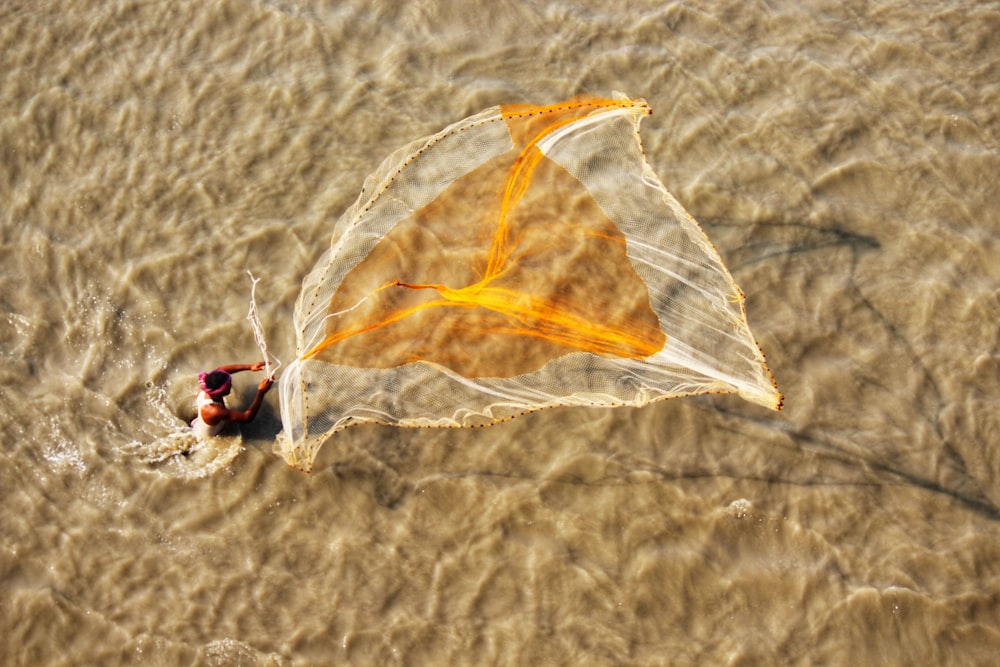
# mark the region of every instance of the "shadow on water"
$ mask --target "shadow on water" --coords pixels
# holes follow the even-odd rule
[[[833,249],[848,249],[852,255],[851,276],[854,272],[854,266],[862,254],[882,249],[882,245],[875,237],[851,231],[846,226],[833,222],[821,227],[804,222],[756,221],[752,224],[735,221],[709,218],[700,222],[712,238],[721,237],[731,232],[746,233],[753,231],[753,240],[726,251],[726,263],[734,275],[740,273],[753,265],[792,255],[798,255]]]
[[[789,342],[800,336],[821,344],[784,347],[797,353],[784,363],[797,377],[778,377],[779,382],[791,379],[820,397],[813,407],[818,415],[798,415],[798,425],[790,420],[770,419],[768,427],[779,430],[797,446],[820,453],[876,477],[859,484],[907,484],[949,497],[989,519],[1000,520],[1000,510],[970,470],[964,457],[951,444],[940,419],[947,402],[933,370],[905,328],[877,305],[885,287],[865,284],[858,274],[867,258],[885,250],[879,240],[836,223],[820,226],[799,222],[764,221],[751,224],[709,219],[703,222],[713,238],[749,235],[753,240],[743,244],[728,243],[727,264],[735,275],[771,270],[764,265],[780,265],[773,289],[777,298],[791,301],[790,312],[813,314],[817,330],[807,331],[809,316],[797,317],[783,336]],[[782,275],[797,274],[807,276],[795,286],[817,287],[814,293],[781,292]],[[823,377],[809,378],[810,351],[827,357]],[[750,413],[713,405],[709,408],[740,420],[755,419]],[[784,387],[791,414],[795,412],[796,392]]]
[[[844,447],[833,437],[826,437],[798,429],[794,426],[772,420],[764,426],[780,434],[774,439],[787,438],[794,447],[801,451],[810,451],[822,456],[826,462],[846,472],[833,481],[825,476],[807,481],[791,476],[778,475],[752,476],[731,475],[735,478],[801,486],[855,486],[884,487],[898,485],[912,486],[953,499],[970,510],[990,520],[1000,520],[1000,509],[984,495],[947,486],[920,472],[905,469],[888,461],[860,454],[853,448]],[[751,429],[741,428],[738,424],[761,426],[764,421],[746,412],[713,404],[704,403],[701,408],[724,417],[729,423],[719,427],[731,433],[746,437]],[[690,474],[680,474],[675,478],[682,479],[710,476],[715,474],[697,472]],[[947,445],[942,442],[942,447],[947,449]]]

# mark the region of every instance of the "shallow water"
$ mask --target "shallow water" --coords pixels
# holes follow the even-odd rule
[[[1000,647],[1000,335],[1000,192],[1000,4],[934,2],[496,2],[483,9],[458,2],[233,2],[6,3],[0,12],[0,234],[0,398],[0,661],[4,664],[992,664]],[[252,269],[270,349],[281,359],[294,357],[291,313],[299,286],[367,175],[395,148],[495,103],[550,103],[578,93],[607,94],[614,90],[646,98],[655,111],[641,128],[648,160],[666,185],[704,227],[748,297],[749,318],[787,402],[777,414],[730,397],[681,398],[638,410],[552,409],[482,431],[412,431],[372,427],[349,429],[326,445],[311,476],[290,470],[270,450],[280,426],[274,394],[256,423],[186,457],[178,440],[198,370],[259,357],[246,317]],[[248,402],[257,377],[236,376],[237,402]]]

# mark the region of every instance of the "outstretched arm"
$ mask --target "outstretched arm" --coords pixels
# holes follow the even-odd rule
[[[265,361],[260,361],[252,364],[233,364],[219,367],[218,370],[221,370],[231,374],[243,371],[259,371],[265,368]]]
[[[257,393],[251,405],[245,411],[232,410],[218,404],[209,404],[201,408],[201,418],[208,425],[215,425],[221,422],[231,422],[244,423],[252,421],[256,416],[263,402],[264,397],[273,384],[273,379],[266,378],[259,383]]]

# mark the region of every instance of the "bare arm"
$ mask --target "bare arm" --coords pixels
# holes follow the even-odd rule
[[[262,361],[251,364],[233,364],[219,367],[218,370],[221,370],[231,374],[243,371],[261,371],[265,366],[265,362]]]
[[[232,410],[218,404],[209,404],[201,408],[201,419],[210,426],[223,422],[231,422],[244,423],[252,421],[256,416],[263,402],[264,397],[274,383],[272,379],[266,378],[260,382],[256,396],[250,406],[245,411]]]

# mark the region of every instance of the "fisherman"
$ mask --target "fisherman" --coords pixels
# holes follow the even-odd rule
[[[265,362],[261,361],[251,364],[234,364],[220,367],[210,372],[199,374],[199,384],[200,390],[196,403],[198,415],[191,423],[191,427],[198,438],[204,440],[214,437],[230,422],[245,423],[252,421],[256,416],[263,402],[264,397],[273,384],[273,379],[269,377],[264,379],[259,383],[257,393],[250,407],[244,411],[232,410],[226,407],[224,397],[229,394],[232,388],[232,374],[243,371],[259,371],[265,369]]]

